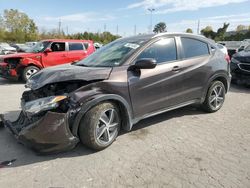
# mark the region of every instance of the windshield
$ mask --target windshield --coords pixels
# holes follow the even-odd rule
[[[250,51],[250,45],[248,45],[245,49],[245,51]]]
[[[75,64],[80,66],[101,67],[109,67],[120,66],[127,57],[128,57],[138,48],[145,42],[145,40],[139,39],[130,40],[128,39],[121,39],[113,42],[101,48],[97,51],[83,60]]]
[[[47,48],[50,43],[50,41],[41,41],[43,42],[39,42],[34,46],[27,50],[25,51],[28,52],[35,53],[42,52]]]

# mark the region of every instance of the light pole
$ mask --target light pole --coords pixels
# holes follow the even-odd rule
[[[153,8],[148,8],[148,11],[150,11],[150,32],[151,34],[153,30],[152,26],[153,27],[152,23],[153,25],[152,20],[153,11],[155,11],[155,9]]]

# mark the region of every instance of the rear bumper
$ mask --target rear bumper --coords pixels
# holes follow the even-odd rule
[[[56,153],[69,150],[75,147],[80,140],[72,134],[69,128],[68,123],[68,119],[67,114],[63,113],[47,112],[43,117],[39,118],[35,118],[35,120],[30,120],[21,112],[17,120],[13,122],[7,121],[9,120],[4,119],[3,115],[0,115],[0,118],[5,126],[20,142],[29,147],[35,151],[42,154]]]

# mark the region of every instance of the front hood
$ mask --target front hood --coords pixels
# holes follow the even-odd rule
[[[111,72],[112,68],[108,67],[104,67],[100,68],[96,67],[85,67],[68,64],[63,64],[65,65],[62,65],[46,68],[40,71],[30,78],[27,83],[26,86],[34,90],[38,89],[48,84],[62,82],[67,81],[80,80],[84,81],[101,80],[108,79]]]
[[[36,53],[14,53],[16,54],[12,54],[4,55],[3,58],[24,58],[36,56],[39,54]]]
[[[234,58],[239,61],[243,63],[250,63],[250,51],[242,51],[240,52],[239,52],[233,55],[233,59]]]

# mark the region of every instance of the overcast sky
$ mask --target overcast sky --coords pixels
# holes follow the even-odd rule
[[[3,10],[13,8],[24,12],[35,21],[39,28],[40,29],[54,29],[58,28],[58,23],[61,19],[62,27],[66,33],[68,26],[68,32],[71,33],[87,31],[94,32],[102,32],[106,27],[106,30],[116,34],[118,25],[118,34],[124,36],[129,36],[134,34],[136,24],[136,33],[147,33],[150,25],[150,16],[148,8],[154,8],[155,10],[153,14],[153,25],[161,21],[165,22],[167,26],[167,30],[171,32],[182,32],[191,27],[196,33],[198,20],[200,20],[200,27],[203,28],[208,25],[211,25],[215,30],[225,22],[229,22],[230,24],[229,30],[235,30],[236,26],[240,24],[246,25],[250,25],[250,0],[125,0],[41,0],[0,0],[0,13],[2,14]]]

